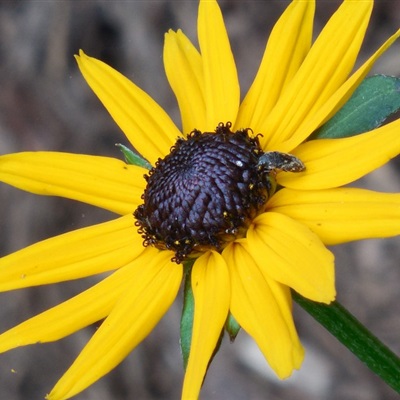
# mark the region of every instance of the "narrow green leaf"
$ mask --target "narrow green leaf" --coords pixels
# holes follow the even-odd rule
[[[390,386],[400,394],[400,359],[386,346],[376,337],[363,326],[358,320],[336,301],[328,305],[311,301],[292,291],[293,299],[353,353],[375,373],[379,376]]]
[[[190,352],[192,334],[194,313],[194,299],[191,284],[191,271],[194,261],[188,261],[184,263],[185,274],[184,272],[184,283],[183,302],[183,306],[180,324],[180,342],[181,352],[183,361],[184,371],[186,368]]]
[[[180,344],[183,362],[184,370],[186,370],[187,365],[190,353],[194,316],[194,298],[191,283],[191,270],[195,260],[189,260],[184,263],[184,281],[183,306],[180,327]],[[224,335],[224,330],[222,330],[220,336],[207,367],[207,371],[219,349]],[[234,325],[234,320],[232,320],[232,328]]]
[[[129,164],[134,165],[145,168],[150,170],[152,167],[150,163],[145,159],[135,152],[127,147],[117,142],[116,146],[120,149],[124,156],[126,163]]]
[[[400,78],[381,75],[375,75],[364,80],[345,104],[330,120],[311,135],[310,139],[337,138],[341,138],[348,137],[372,130],[378,127],[392,114],[400,109]]]

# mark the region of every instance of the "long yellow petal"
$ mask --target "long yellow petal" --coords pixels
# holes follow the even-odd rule
[[[294,0],[287,8],[273,28],[266,47],[261,64],[254,81],[239,109],[239,114],[236,123],[237,129],[248,127],[252,128],[255,133],[261,132],[262,123],[278,100],[282,91],[295,75],[311,46],[315,1]]]
[[[284,215],[273,212],[266,212],[255,219],[249,229],[247,235],[250,252],[260,270],[266,276],[292,288],[305,297],[319,302],[330,303],[335,297],[334,270],[334,258],[331,252],[327,250],[317,235],[304,225]]]
[[[215,252],[208,252],[197,259],[193,267],[191,278],[194,298],[195,309],[194,314],[193,329],[190,353],[183,386],[182,400],[191,399],[197,399],[198,397],[208,364],[215,349],[228,314],[230,299],[230,289],[228,269],[224,260],[221,255]]]
[[[276,106],[262,125],[260,130],[264,135],[262,142],[263,147],[274,149],[279,143],[288,139],[295,133],[302,122],[314,114],[340,86],[347,78],[354,65],[367,28],[373,4],[373,0],[358,1],[346,0],[331,18],[318,37],[297,73],[290,84],[282,94]]]
[[[55,386],[48,396],[49,400],[67,399],[82,391],[106,374],[120,363],[151,331],[167,311],[175,298],[182,279],[182,266],[171,262],[172,253],[165,251],[156,253],[150,262],[136,269],[135,273],[129,278],[130,286],[120,298],[110,314],[93,336],[72,365]]]
[[[163,157],[168,154],[172,145],[181,134],[176,126],[164,110],[146,93],[124,76],[106,64],[94,58],[88,56],[81,50],[79,56],[75,56],[84,78],[137,151],[147,159],[153,165],[159,157]]]
[[[203,126],[206,119],[206,108],[203,90],[204,82],[202,61],[200,54],[187,37],[186,37],[180,29],[176,32],[170,30],[165,36],[164,50],[163,57],[166,74],[171,87],[174,92],[177,99],[181,115],[183,130],[183,134],[188,134],[196,128],[198,129]]]
[[[223,253],[229,267],[232,288],[231,301],[231,312],[241,326],[257,343],[268,362],[280,378],[287,378],[296,369],[300,368],[304,355],[304,351],[299,340],[293,321],[291,309],[291,297],[289,288],[263,276],[250,255],[246,241],[242,240],[227,246]]]
[[[275,149],[285,152],[290,152],[307,138],[311,133],[328,120],[343,106],[363,80],[376,62],[380,57],[400,36],[400,29],[383,43],[383,45],[334,93],[315,113],[315,114],[305,119],[291,137],[287,140],[276,145]]]
[[[133,216],[128,215],[112,221],[77,230],[39,242],[7,256],[0,258],[0,291],[4,291],[33,286],[47,284],[80,278],[119,268],[136,259],[142,252],[144,248],[142,244],[143,240],[138,233]]]
[[[120,296],[130,286],[130,281],[135,274],[137,269],[143,269],[143,264],[147,264],[154,257],[154,253],[147,250],[140,258],[118,270],[114,272],[109,276],[90,288],[66,301],[27,320],[0,335],[0,352],[4,352],[16,347],[32,344],[49,342],[58,340],[104,318],[110,313]]]
[[[0,181],[30,192],[41,195],[50,195],[59,196],[76,200],[100,207],[121,214],[132,213],[141,202],[141,195],[144,190],[146,182],[143,178],[146,170],[132,165],[128,165],[121,161],[114,158],[52,152],[24,152],[0,156]]]
[[[293,154],[303,161],[306,167],[304,172],[292,174],[282,172],[277,175],[277,182],[283,186],[301,190],[314,190],[332,188],[344,185],[354,181],[385,164],[400,153],[400,119],[389,124],[366,133],[347,138],[314,140],[304,143],[293,150]]]
[[[198,37],[203,64],[204,80],[204,88],[206,107],[206,120],[203,126],[197,128],[203,131],[213,131],[220,122],[235,122],[239,107],[240,95],[240,90],[235,63],[220,8],[215,0],[201,0],[199,5],[198,24]]]
[[[368,238],[381,238],[400,235],[400,193],[380,193],[367,190],[350,188],[339,188],[317,191],[305,191],[290,189],[282,189],[272,197],[268,203],[269,211],[285,214],[309,227],[312,231],[318,235],[325,244],[331,245]]]

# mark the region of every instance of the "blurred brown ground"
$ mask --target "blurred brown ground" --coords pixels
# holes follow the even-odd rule
[[[114,143],[128,143],[81,77],[73,57],[80,47],[88,54],[104,60],[128,76],[149,93],[179,122],[177,107],[163,72],[162,57],[163,34],[170,28],[181,28],[195,41],[197,1],[142,1],[4,1],[0,2],[0,154],[29,150],[52,150],[122,157]],[[289,380],[281,382],[274,378],[252,341],[242,331],[234,345],[225,341],[209,372],[201,397],[205,399],[376,400],[397,398],[396,394],[302,310],[294,306],[297,326],[307,352],[304,367]],[[395,352],[400,353],[399,289],[400,277],[400,239],[370,240],[333,248],[337,259],[337,279],[338,299]],[[178,399],[180,394],[182,375],[178,338],[180,304],[178,300],[153,333],[114,371],[77,397],[82,400],[133,399]],[[112,218],[110,213],[69,200],[34,196],[0,184],[0,257],[32,243],[57,234]],[[93,326],[56,343],[20,348],[0,356],[0,398],[13,400],[42,399],[71,363],[97,327]],[[221,2],[238,66],[243,94],[247,90],[257,69],[271,26],[289,2],[276,0],[230,1]],[[92,285],[95,278],[85,280],[0,294],[0,332]],[[360,59],[363,60],[400,26],[400,1],[377,0],[372,20]],[[384,191],[400,191],[399,161],[395,161],[362,180],[358,186]],[[400,46],[396,43],[377,64],[374,72],[400,76]],[[317,1],[316,33],[340,2],[335,0]]]

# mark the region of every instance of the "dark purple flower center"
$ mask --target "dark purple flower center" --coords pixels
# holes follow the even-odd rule
[[[202,132],[195,130],[185,139],[179,139],[165,158],[158,160],[155,167],[146,175],[147,185],[143,195],[144,204],[139,206],[134,213],[141,233],[144,239],[144,245],[153,245],[161,249],[169,249],[175,252],[174,261],[179,263],[192,253],[212,248],[221,251],[225,244],[244,234],[253,218],[262,210],[271,192],[271,180],[265,169],[259,163],[259,158],[263,154],[257,136],[252,138],[250,128],[232,132],[230,122],[225,125],[220,123],[214,132]]]

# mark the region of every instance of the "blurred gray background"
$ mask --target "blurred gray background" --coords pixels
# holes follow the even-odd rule
[[[119,70],[148,92],[180,123],[176,104],[164,74],[162,60],[163,34],[169,29],[181,28],[196,42],[197,1],[140,1],[2,1],[0,5],[0,154],[31,150],[52,150],[122,157],[114,143],[128,143],[81,77],[73,57],[81,47],[88,54],[103,60]],[[394,399],[398,396],[301,309],[295,305],[294,311],[298,329],[307,353],[303,369],[284,382],[276,380],[254,344],[243,331],[232,346],[226,339],[211,367],[201,395],[202,399],[370,400]],[[333,248],[337,261],[337,279],[338,299],[395,352],[400,353],[399,289],[400,277],[400,239],[370,240]],[[82,400],[135,399],[179,399],[183,374],[178,341],[178,329],[181,303],[179,299],[154,331],[118,368],[76,398]],[[114,218],[110,213],[69,200],[34,196],[0,184],[0,257],[37,241],[74,229]],[[42,399],[68,367],[95,330],[93,326],[56,343],[25,347],[0,355],[0,399]],[[238,67],[243,94],[247,90],[258,67],[270,29],[288,2],[283,0],[230,0],[221,3]],[[95,282],[96,277],[84,280],[0,294],[0,332],[27,318],[80,292]],[[363,60],[400,26],[400,1],[377,0],[374,13],[360,59]],[[356,185],[382,191],[400,191],[400,162],[395,161],[365,178]],[[377,64],[375,72],[400,76],[400,47],[397,43]],[[316,33],[341,2],[322,0],[317,2]]]

